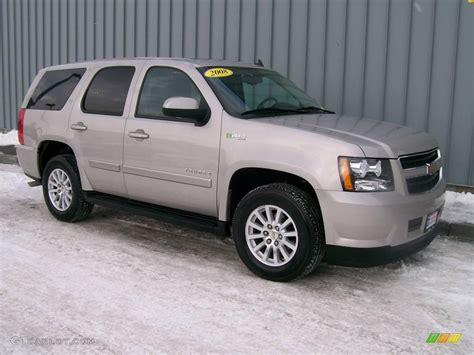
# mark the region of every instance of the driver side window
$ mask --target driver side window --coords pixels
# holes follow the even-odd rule
[[[169,67],[151,67],[148,71],[143,82],[137,106],[136,117],[144,118],[174,120],[180,120],[180,118],[167,116],[163,113],[162,108],[164,103],[168,98],[178,96],[183,97],[194,98],[199,102],[201,107],[207,107],[205,100],[192,80],[183,71]]]

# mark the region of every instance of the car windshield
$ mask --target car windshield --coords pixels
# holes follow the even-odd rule
[[[314,99],[310,97],[289,80],[278,73],[272,70],[262,68],[232,67],[204,67],[198,68],[217,96],[226,111],[235,117],[248,118],[282,115],[301,114],[319,112],[324,112],[333,113],[322,108]]]

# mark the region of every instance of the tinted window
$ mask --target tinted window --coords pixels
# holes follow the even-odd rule
[[[302,114],[306,113],[311,114],[315,112],[311,108],[320,109],[319,104],[305,93],[289,80],[274,71],[266,69],[250,67],[229,67],[225,68],[230,72],[230,75],[222,76],[212,76],[206,75],[207,70],[211,71],[215,68],[209,67],[203,67],[198,69],[214,91],[227,112],[237,117],[243,117],[247,118],[254,117],[270,116],[281,114],[294,115],[295,113]]]
[[[45,72],[34,91],[28,103],[27,108],[29,109],[46,110],[61,110],[64,106],[86,70],[83,68],[75,69],[57,70]]]
[[[163,104],[168,98],[177,96],[193,98],[197,100],[202,108],[207,107],[207,104],[193,81],[183,72],[177,69],[164,67],[153,67],[147,71],[138,102],[136,117],[155,118],[166,118],[162,111]]]
[[[124,108],[131,81],[135,71],[135,67],[111,67],[100,70],[93,79],[83,99],[83,111],[89,113],[122,116]]]

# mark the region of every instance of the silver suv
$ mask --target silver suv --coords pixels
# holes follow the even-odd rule
[[[263,278],[278,281],[286,281],[309,274],[321,261],[341,265],[364,266],[386,263],[422,249],[432,241],[444,201],[445,184],[438,144],[431,135],[385,122],[340,115],[326,109],[277,72],[255,65],[218,61],[163,58],[140,58],[131,60],[98,61],[55,66],[41,70],[33,81],[19,112],[18,128],[20,144],[17,148],[19,161],[26,175],[35,180],[31,185],[42,185],[46,204],[53,216],[62,221],[73,222],[86,218],[95,204],[126,209],[225,235],[231,232],[239,255],[249,269]]]

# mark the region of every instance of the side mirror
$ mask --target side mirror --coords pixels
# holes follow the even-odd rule
[[[199,103],[196,99],[187,97],[170,97],[163,103],[162,112],[167,116],[187,118],[190,122],[194,122],[196,126],[202,126],[206,124],[208,119],[209,114],[209,110],[205,108],[200,108]]]

